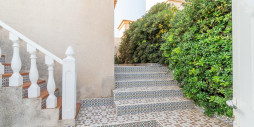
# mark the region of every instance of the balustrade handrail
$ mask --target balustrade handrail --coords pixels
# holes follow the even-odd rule
[[[36,43],[28,38],[28,37],[25,36],[19,32],[15,30],[11,27],[5,23],[0,20],[0,26],[2,27],[8,31],[15,35],[21,39],[25,42],[37,49],[41,52],[50,57],[56,61],[61,64],[63,64],[63,60],[58,57],[52,53]]]

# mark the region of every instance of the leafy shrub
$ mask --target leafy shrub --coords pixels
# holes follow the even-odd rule
[[[194,100],[196,104],[204,108],[207,115],[212,116],[215,112],[219,115],[226,115],[230,117],[232,116],[232,109],[226,105],[226,101],[232,98],[232,19],[231,0],[187,0],[184,10],[177,12],[175,17],[171,24],[170,30],[165,34],[164,39],[167,41],[161,46],[161,50],[164,52],[164,56],[168,58],[169,68],[174,71],[175,78],[183,88],[183,91],[186,96]]]
[[[125,35],[122,40],[119,50],[120,54],[119,59],[121,63],[162,63],[166,60],[162,57],[162,53],[163,53],[160,49],[161,44],[164,43],[162,36],[164,33],[168,32],[169,28],[171,27],[170,23],[174,16],[174,14],[177,9],[168,4],[164,3],[160,3],[151,8],[151,10],[145,15],[140,19],[130,24],[130,28],[126,31],[125,30]]]

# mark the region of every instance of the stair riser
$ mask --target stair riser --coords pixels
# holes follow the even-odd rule
[[[2,87],[9,87],[9,78],[11,77],[2,77]],[[23,83],[31,81],[29,79],[29,75],[22,75],[23,79]]]
[[[192,101],[184,101],[182,102],[161,103],[152,104],[136,105],[120,106],[116,106],[117,115],[119,116],[124,115],[132,115],[142,113],[157,112],[170,111],[177,110],[192,109],[194,107],[194,103],[193,105]]]
[[[1,57],[0,59],[0,63],[5,63],[5,57]]]
[[[40,88],[40,91],[45,90],[47,87],[47,83],[45,82],[38,84]],[[28,88],[25,88],[22,90],[22,94],[23,98],[29,97],[28,96]]]
[[[11,66],[12,65],[6,65],[4,66],[5,68],[4,72],[7,73],[13,73]]]
[[[168,68],[166,67],[154,66],[156,67],[115,67],[115,73],[130,73],[145,72],[168,72]]]
[[[160,123],[155,120],[153,120],[149,121],[137,122],[122,124],[111,125],[99,126],[95,126],[98,127],[163,127]]]
[[[173,80],[163,80],[159,81],[117,81],[116,84],[116,88],[127,88],[140,87],[144,87],[159,86],[170,86],[177,85],[177,81]]]
[[[115,80],[118,81],[134,80],[138,80],[151,79],[173,79],[173,78],[172,74],[164,73],[147,74],[146,74],[145,73],[141,74],[115,74]]]
[[[41,108],[44,109],[42,108],[46,107],[46,103],[47,97],[43,99],[42,98]],[[59,90],[56,90],[58,91],[54,91],[56,92],[54,93],[57,98],[59,95]]]
[[[114,98],[116,101],[120,100],[131,99],[135,99],[152,98],[156,98],[163,97],[161,98],[168,97],[182,97],[183,95],[183,94],[182,90],[160,90],[158,91],[146,91],[130,92],[120,92],[114,93]]]

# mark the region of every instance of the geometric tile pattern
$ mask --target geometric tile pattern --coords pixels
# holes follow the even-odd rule
[[[177,85],[177,82],[174,80],[164,79],[160,79],[162,80],[148,80],[132,81],[116,81],[116,88],[124,88],[137,87],[158,86],[164,86]]]
[[[125,100],[115,101],[116,111],[117,115],[135,114],[144,113],[155,112],[170,111],[182,109],[190,109],[194,107],[194,105],[192,101],[188,99],[181,97],[178,97],[174,98],[155,98],[141,99]]]
[[[114,106],[99,106],[95,107],[81,107],[79,114],[76,121],[76,126],[79,127],[148,127],[149,123],[153,123],[153,121],[155,121],[159,124],[161,124],[161,127],[231,127],[233,126],[229,124],[216,118],[212,118],[204,115],[203,112],[200,111],[196,109],[178,110],[173,111],[157,112],[145,113],[133,115],[128,115],[118,116],[116,113]],[[142,126],[142,123],[144,123],[145,126]],[[151,126],[154,127],[158,127],[158,125],[156,126]],[[133,125],[130,123],[134,123]]]
[[[81,103],[82,107],[87,107],[102,106],[110,106],[114,105],[114,103],[113,98],[95,98],[93,99],[89,99],[81,100]]]
[[[5,68],[4,72],[7,73],[13,73],[11,66],[12,65],[4,65],[4,70]]]
[[[167,70],[168,68],[164,66],[153,66],[155,67],[149,66],[115,66],[115,73],[130,73],[145,72],[167,72]]]
[[[183,96],[183,93],[181,89],[177,86],[163,86],[159,87],[147,87],[129,88],[121,88],[113,90],[114,98],[117,102],[117,100],[136,99],[151,98],[159,98],[172,97]]]
[[[127,73],[129,74],[119,73],[115,74],[115,80],[118,81],[122,81],[131,80],[131,81],[147,79],[173,79],[173,75],[166,72],[157,72],[153,73],[132,73],[134,74]]]
[[[1,57],[0,55],[0,63],[5,63],[5,56],[3,56]]]

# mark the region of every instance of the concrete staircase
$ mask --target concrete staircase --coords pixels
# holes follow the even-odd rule
[[[51,109],[47,109],[46,106],[46,101],[49,95],[48,91],[47,90],[47,84],[46,80],[40,79],[37,82],[40,88],[40,96],[36,98],[28,98],[28,89],[31,85],[31,83],[29,77],[29,72],[21,72],[20,74],[22,75],[23,79],[23,85],[19,87],[10,87],[9,84],[9,78],[12,76],[13,72],[11,68],[11,64],[6,62],[5,59],[6,55],[2,55],[0,59],[0,63],[4,66],[4,74],[1,75],[1,88],[0,86],[1,94],[1,104],[2,102],[6,104],[6,112],[2,110],[1,109],[1,113],[6,113],[9,109],[7,108],[11,107],[15,109],[18,109],[19,111],[16,110],[17,114],[13,113],[6,115],[6,119],[7,121],[11,119],[16,119],[16,117],[21,117],[20,120],[24,120],[24,121],[28,118],[30,118],[30,122],[25,123],[29,126],[29,125],[45,127],[50,126],[59,126],[59,127],[67,125],[75,125],[75,121],[65,121],[61,120],[62,118],[62,97],[60,96],[58,88],[55,89],[55,93],[54,93],[57,98],[57,105],[55,108]],[[77,115],[81,105],[80,103],[77,104],[76,115],[77,117]],[[23,126],[22,122],[20,123],[16,123],[22,126]],[[4,123],[9,123],[7,122],[1,123],[6,126],[8,126]],[[8,124],[8,125],[13,126],[15,126],[15,124]],[[38,123],[39,120],[42,123]],[[35,120],[36,124],[32,124],[34,123]],[[32,113],[27,113],[29,112],[34,112]],[[32,116],[35,115],[36,113],[36,116]]]
[[[77,119],[76,122],[77,127],[194,127],[214,126],[219,127],[232,127],[232,126],[218,119],[207,117],[200,111],[194,108],[194,105],[192,101],[184,97],[182,90],[178,87],[177,82],[173,80],[172,73],[168,73],[167,67],[156,64],[141,64],[137,65],[115,65],[115,79],[116,87],[113,91],[113,98],[98,98],[82,100],[82,106]]]
[[[168,73],[167,67],[154,64],[156,65],[149,66],[115,66],[115,72],[116,88],[117,89],[113,90],[114,102],[116,109],[117,115],[136,114],[142,113],[157,112],[167,111],[188,109],[193,108],[193,104],[191,100],[184,98],[181,88],[178,87],[176,82],[173,79],[172,73]]]

